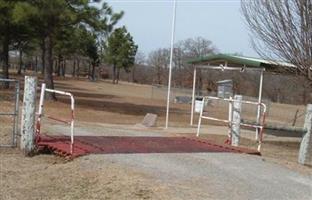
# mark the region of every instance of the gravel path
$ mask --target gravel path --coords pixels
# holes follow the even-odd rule
[[[168,188],[166,195],[170,199],[280,199],[284,200],[291,199],[312,199],[312,173],[306,174],[301,174],[276,164],[267,161],[262,157],[239,154],[219,153],[195,153],[191,154],[136,154],[92,155],[88,156],[89,163],[93,163],[91,167],[102,166],[106,163],[116,163],[127,171],[133,171],[144,174],[144,177],[148,177],[150,183]],[[92,125],[92,134],[97,135],[108,135],[157,136],[165,134],[162,129],[155,129],[149,130],[131,126],[109,125]],[[77,128],[77,134],[82,135],[90,135],[90,128],[85,124]],[[62,131],[62,127],[56,126],[52,126],[53,130]]]
[[[198,153],[196,154],[155,154],[109,155],[103,155],[91,156],[92,159],[100,160],[100,163],[111,162],[115,162],[145,174],[150,177],[153,182],[167,185],[178,199],[281,199],[285,200],[290,199],[312,199],[312,175],[303,175],[289,170],[280,166],[263,161],[261,157],[238,154],[218,153]]]

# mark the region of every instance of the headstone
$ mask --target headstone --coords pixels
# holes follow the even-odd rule
[[[177,103],[190,104],[192,102],[192,98],[188,96],[176,96],[174,102]]]
[[[159,116],[155,115],[157,114],[147,113],[142,122],[142,125],[146,127],[152,127],[156,126],[157,118]]]

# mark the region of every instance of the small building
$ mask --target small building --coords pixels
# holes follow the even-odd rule
[[[233,81],[231,80],[221,80],[223,81],[218,81],[217,83],[218,91],[217,96],[220,98],[228,98],[232,96],[233,96]]]

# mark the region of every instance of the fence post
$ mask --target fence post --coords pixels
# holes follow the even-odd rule
[[[236,95],[234,96],[233,111],[232,117],[231,134],[231,143],[233,146],[237,146],[239,145],[240,135],[240,128],[241,118],[242,100],[242,95]]]
[[[305,131],[302,138],[300,146],[299,154],[298,158],[298,162],[303,165],[308,163],[308,159],[311,163],[312,159],[312,138],[311,134],[312,130],[312,104],[308,104],[307,107],[304,125],[304,129]]]
[[[29,76],[25,76],[24,92],[23,103],[22,111],[21,132],[21,145],[20,143],[21,149],[25,155],[30,155],[33,153],[34,147],[35,124],[36,99],[37,79],[36,77]]]

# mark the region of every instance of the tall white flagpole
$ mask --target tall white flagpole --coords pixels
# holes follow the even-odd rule
[[[172,28],[171,43],[170,60],[169,70],[168,87],[167,101],[166,118],[166,122],[165,126],[166,130],[168,128],[169,116],[170,99],[171,85],[172,70],[173,56],[174,45],[175,35],[175,30],[176,12],[176,0],[174,0],[173,11]]]

